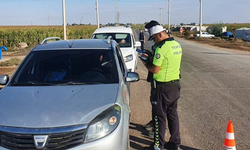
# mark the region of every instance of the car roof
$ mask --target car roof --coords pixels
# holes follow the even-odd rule
[[[132,29],[129,27],[125,27],[121,26],[119,27],[105,27],[96,29],[93,34],[98,33],[132,33]]]
[[[35,47],[32,51],[50,50],[67,49],[105,49],[110,50],[111,48],[111,44],[109,44],[107,40],[97,39],[77,39],[73,40],[62,40],[49,42],[44,44],[40,44]]]

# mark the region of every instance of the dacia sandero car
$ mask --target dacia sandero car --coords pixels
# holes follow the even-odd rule
[[[0,76],[0,84],[5,86],[0,92],[0,150],[34,150],[38,149],[47,150],[129,150],[129,120],[130,116],[129,99],[130,92],[129,87],[129,82],[134,82],[139,80],[139,75],[134,72],[128,72],[118,45],[114,40],[97,40],[89,39],[67,40],[48,41],[55,38],[48,38],[31,50],[19,66],[9,81],[8,75],[4,75]]]
[[[135,41],[135,37],[133,33],[133,31],[130,27],[126,27],[120,26],[118,27],[107,27],[99,28],[95,30],[92,36],[93,39],[106,39],[111,36],[112,38],[113,39],[119,44],[123,57],[128,70],[132,72],[133,72],[136,70],[138,61],[138,53],[136,52],[136,48],[141,46],[141,44],[139,41]]]

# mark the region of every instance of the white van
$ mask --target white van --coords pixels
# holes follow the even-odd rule
[[[135,41],[135,38],[132,29],[129,27],[102,27],[104,28],[99,28],[95,30],[92,36],[92,39],[106,39],[110,36],[119,44],[124,60],[127,68],[129,72],[135,72],[135,70],[137,66],[138,57],[138,53],[136,52],[136,48],[141,46],[141,44],[139,41]]]

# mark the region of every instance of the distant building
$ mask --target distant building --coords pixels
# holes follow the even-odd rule
[[[200,27],[195,25],[196,26],[192,25],[184,25],[180,27],[184,28],[185,30],[197,32],[200,31]],[[201,29],[201,31],[207,31],[208,26],[202,26]]]
[[[233,37],[237,38],[242,39],[245,41],[250,41],[250,28],[239,28],[241,29],[237,29],[235,32],[235,36]]]

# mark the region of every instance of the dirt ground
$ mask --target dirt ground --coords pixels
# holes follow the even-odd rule
[[[13,67],[0,67],[0,75],[4,75],[7,74],[11,76],[14,72],[17,67],[15,66],[11,66]]]
[[[188,36],[184,36],[184,35],[177,32],[173,32],[173,36],[175,37],[184,38],[187,40],[188,40],[204,44],[207,44],[212,46],[216,46],[218,47],[231,49],[235,50],[246,51],[250,51],[250,42],[244,41],[240,39],[237,39],[233,38],[227,39],[219,37],[211,38],[205,38],[193,37],[193,35]]]
[[[25,49],[14,51],[3,51],[2,54],[2,60],[0,60],[0,62],[3,62],[8,60],[12,58],[17,58],[21,60],[26,56],[31,49],[32,48],[25,48]],[[18,66],[0,66],[0,75],[8,74],[10,76],[12,75],[17,67]]]
[[[9,59],[13,58],[17,58],[21,60],[26,56],[31,49],[32,48],[27,48],[22,50],[16,51],[3,51],[2,54],[2,60],[0,60],[0,62],[3,62],[8,60]],[[0,77],[1,75],[5,75],[7,74],[11,77],[15,70],[16,70],[17,66],[0,66]],[[0,85],[0,90],[3,86]]]
[[[16,70],[17,66],[12,66],[14,67],[0,67],[0,76],[3,75],[8,74],[11,78],[11,76],[14,72]],[[0,85],[0,89],[4,87]]]

